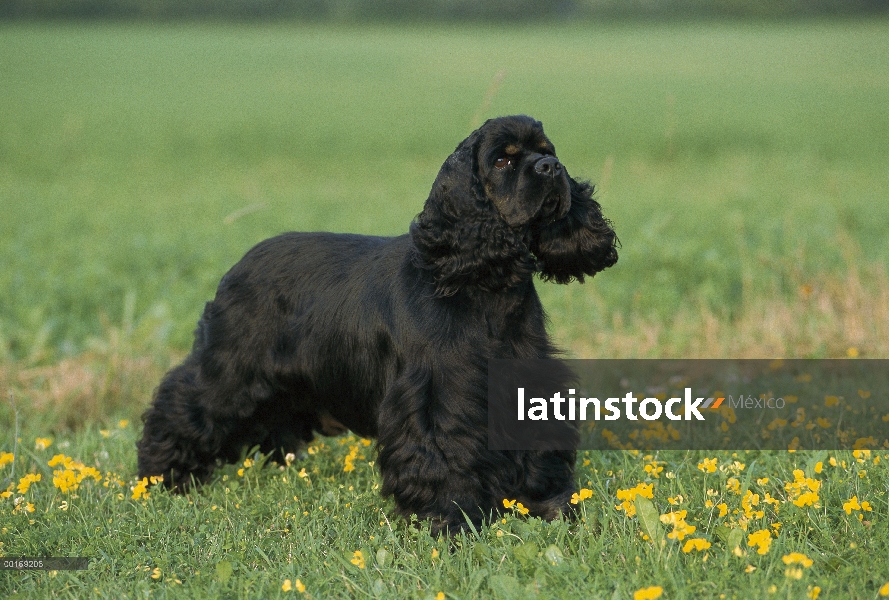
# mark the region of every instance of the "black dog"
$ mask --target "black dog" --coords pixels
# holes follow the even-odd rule
[[[570,178],[538,122],[524,115],[490,120],[462,142],[441,168],[424,208],[405,235],[393,238],[324,233],[289,233],[259,243],[223,277],[214,300],[206,304],[189,357],[165,376],[147,413],[138,450],[139,476],[163,475],[165,484],[182,488],[209,475],[219,460],[234,462],[246,446],[258,445],[264,453],[295,452],[318,432],[332,436],[348,429],[364,437],[378,437],[378,463],[383,479],[383,495],[393,495],[398,513],[431,519],[433,532],[463,529],[467,518],[477,524],[500,507],[504,498],[518,499],[535,515],[552,520],[570,509],[575,456],[573,451],[492,451],[487,448],[486,362],[491,358],[550,358],[557,352],[546,334],[544,313],[532,280],[535,273],[558,284],[583,279],[617,262],[616,236],[592,196],[593,187]]]

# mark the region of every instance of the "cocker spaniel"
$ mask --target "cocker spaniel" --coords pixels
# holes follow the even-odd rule
[[[566,284],[614,265],[617,259],[615,232],[592,196],[593,186],[571,179],[539,122],[523,115],[488,120],[459,145],[442,166],[423,209],[404,236],[388,237],[325,233],[287,233],[259,243],[221,279],[214,301],[206,303],[189,357],[165,375],[144,418],[144,433],[138,444],[139,477],[163,475],[165,485],[182,489],[207,477],[220,461],[235,462],[247,446],[278,456],[301,449],[317,432],[332,436],[347,430],[376,439],[383,495],[393,497],[398,514],[430,520],[432,532],[457,531],[501,509],[503,498],[518,499],[535,516],[551,519],[570,512],[575,458],[574,450],[488,450],[486,382],[489,358],[549,359],[558,353],[545,331],[545,314],[532,278]]]

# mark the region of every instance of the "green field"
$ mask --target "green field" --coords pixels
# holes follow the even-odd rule
[[[873,598],[889,579],[889,473],[879,452],[862,458],[808,454],[716,455],[722,470],[707,475],[694,467],[704,456],[591,453],[578,468],[579,484],[593,490],[582,524],[544,524],[511,516],[453,550],[396,520],[375,489],[372,446],[354,473],[341,473],[350,444],[328,439],[316,454],[285,469],[234,468],[188,499],[153,491],[149,499],[131,499],[139,418],[162,372],[188,349],[195,322],[224,272],[256,242],[286,230],[323,230],[391,235],[403,233],[424,202],[440,164],[469,132],[487,117],[524,112],[540,119],[571,174],[599,184],[598,197],[623,242],[619,263],[584,285],[537,284],[558,342],[575,357],[889,357],[889,21],[567,25],[493,28],[445,26],[312,27],[297,25],[0,24],[0,391],[12,401],[0,405],[0,452],[16,452],[15,461],[0,468],[0,489],[15,492],[0,502],[0,555],[78,554],[95,557],[89,573],[0,573],[0,593],[106,597],[189,594],[228,597],[276,597],[285,579],[300,579],[315,598],[338,596],[471,597],[631,597],[635,589],[662,585],[665,598],[739,596],[799,598],[819,586],[823,597]],[[618,509],[615,493],[641,482],[654,483],[653,512],[684,509],[711,549],[684,553],[681,544]],[[745,542],[733,553],[746,488],[781,499],[747,530],[772,529],[777,536],[766,555]],[[54,486],[49,458],[59,452],[100,470],[109,486],[87,480],[77,492]],[[789,490],[795,468],[823,482],[816,504],[797,507]],[[798,580],[781,559],[799,551],[815,561]],[[23,495],[14,490],[25,473],[43,474]],[[843,511],[852,496],[869,501],[873,511]],[[740,511],[722,520],[706,500]],[[670,479],[642,469],[660,459]],[[367,559],[364,570],[349,562],[359,548]],[[55,440],[48,450],[34,450],[37,436]],[[732,475],[741,481],[740,494],[725,487]]]

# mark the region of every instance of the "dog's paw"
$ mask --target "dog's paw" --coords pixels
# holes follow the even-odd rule
[[[523,502],[523,504],[529,511],[529,516],[538,517],[544,520],[551,521],[561,518],[572,520],[576,518],[577,514],[578,505],[572,504],[570,500],[574,494],[574,490],[569,490],[553,497],[540,501],[531,501]]]

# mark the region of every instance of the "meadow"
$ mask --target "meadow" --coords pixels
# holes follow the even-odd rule
[[[577,523],[528,521],[514,505],[493,523],[450,544],[392,517],[390,502],[379,497],[372,446],[354,438],[322,439],[291,464],[260,467],[263,457],[250,455],[189,497],[140,487],[134,478],[138,419],[163,371],[187,352],[195,322],[222,275],[252,244],[286,230],[323,230],[388,235],[402,234],[421,208],[442,160],[485,118],[522,112],[540,119],[572,176],[590,179],[622,242],[619,263],[583,285],[537,284],[557,340],[571,357],[889,358],[889,44],[889,22],[878,21],[550,25],[535,27],[162,24],[0,24],[0,392],[0,555],[89,555],[89,572],[0,572],[0,594],[30,597],[206,596],[211,597],[586,597],[803,597],[872,598],[889,593],[889,475],[884,448],[852,452],[588,453],[578,458],[578,485],[587,489]]]

